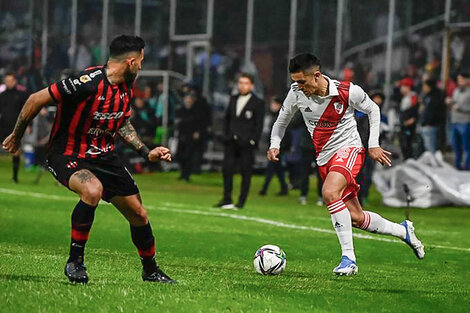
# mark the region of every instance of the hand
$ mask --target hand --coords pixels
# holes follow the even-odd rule
[[[373,160],[377,161],[383,165],[383,166],[386,165],[391,166],[391,161],[390,156],[393,154],[390,152],[385,150],[380,147],[373,147],[375,148],[370,148],[368,149],[369,155]]]
[[[269,161],[278,162],[279,160],[278,156],[280,152],[279,149],[275,148],[274,148],[267,150],[267,158]]]
[[[154,162],[161,160],[169,162],[173,161],[172,160],[172,156],[170,151],[168,148],[161,146],[153,149],[149,152],[148,157],[149,161]]]
[[[194,140],[198,140],[200,137],[200,133],[198,132],[194,132],[193,134],[193,138]]]
[[[445,102],[448,106],[452,105],[452,101],[453,102],[451,97],[447,97],[445,98]]]
[[[8,136],[5,139],[2,144],[3,149],[8,152],[14,154],[18,151],[20,144],[20,140],[19,140],[15,137],[13,133]]]

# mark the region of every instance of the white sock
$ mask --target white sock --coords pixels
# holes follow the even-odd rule
[[[364,219],[363,223],[358,227],[362,229],[370,232],[375,233],[390,235],[403,239],[406,237],[406,230],[404,226],[400,224],[392,222],[382,217],[378,214],[373,212],[364,211]]]
[[[351,216],[349,211],[346,207],[341,198],[328,204],[327,206],[330,213],[331,218],[333,226],[335,230],[341,246],[343,256],[346,256],[353,261],[357,261],[354,252],[352,231],[352,227]]]

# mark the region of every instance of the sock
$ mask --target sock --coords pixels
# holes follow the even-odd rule
[[[343,256],[346,256],[353,261],[357,261],[354,252],[352,232],[352,223],[350,213],[341,198],[328,204],[327,205],[331,218],[333,226],[335,230],[341,246]]]
[[[20,161],[20,157],[18,156],[13,156],[12,161],[13,159],[13,179],[16,183],[18,180],[18,173]]]
[[[152,229],[150,223],[145,224],[147,225],[141,226],[134,226],[130,225],[132,241],[137,248],[143,267],[146,272],[151,272],[156,270],[155,251],[154,237],[152,233]]]
[[[391,221],[385,219],[378,214],[373,212],[364,211],[364,219],[363,223],[358,227],[362,229],[370,232],[375,233],[390,235],[397,237],[401,239],[405,239],[406,235],[406,230],[404,226],[400,224],[391,222]]]
[[[92,206],[80,200],[77,204],[72,214],[71,221],[72,225],[71,236],[70,255],[67,263],[81,258],[83,261],[85,245],[88,239],[89,233],[94,219],[94,215],[96,206]]]

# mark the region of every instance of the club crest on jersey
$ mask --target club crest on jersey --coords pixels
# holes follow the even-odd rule
[[[333,105],[335,109],[335,111],[339,114],[341,114],[343,111],[343,104],[340,102],[335,102]]]

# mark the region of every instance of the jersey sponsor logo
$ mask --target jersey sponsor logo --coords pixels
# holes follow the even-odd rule
[[[72,93],[69,88],[68,88],[66,83],[64,79],[62,82],[62,84],[61,82],[63,88],[66,93],[70,95],[71,93],[72,95]]]
[[[87,133],[89,135],[97,137],[101,137],[103,134],[108,133],[112,135],[112,133],[111,131],[99,128],[90,128]]]
[[[92,79],[98,75],[102,73],[102,72],[101,70],[97,70],[89,74],[89,77]]]
[[[336,126],[345,122],[347,121],[343,118],[338,122],[330,122],[325,120],[321,121],[308,120],[308,123],[313,126],[321,128],[327,128],[336,127]]]
[[[82,83],[86,83],[90,81],[91,81],[91,77],[88,75],[83,75],[82,76],[81,75],[79,79]]]
[[[93,117],[94,120],[109,120],[118,119],[122,117],[124,113],[124,112],[120,111],[122,112],[103,113],[99,112],[94,112]]]
[[[112,150],[112,146],[108,144],[105,148],[100,148],[96,146],[92,145],[91,146],[86,152],[86,154],[93,155],[99,155],[99,154],[108,152]]]
[[[332,105],[334,105],[335,111],[339,114],[341,114],[343,111],[343,104],[339,102],[336,102]]]

